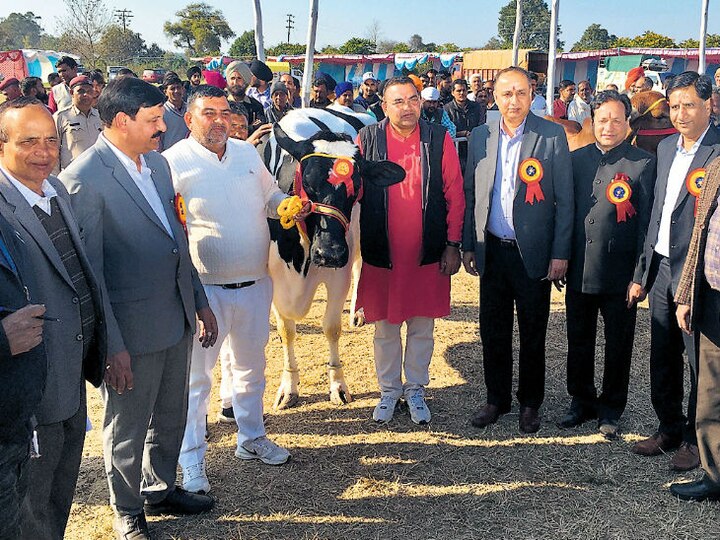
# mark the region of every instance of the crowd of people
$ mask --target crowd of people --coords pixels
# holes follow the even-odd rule
[[[73,58],[62,57],[48,93],[39,78],[2,80],[0,114],[0,376],[5,390],[0,400],[0,538],[62,539],[79,472],[87,421],[85,380],[100,388],[104,402],[103,453],[117,539],[150,539],[146,515],[202,513],[213,507],[205,460],[208,405],[215,363],[222,362],[220,421],[238,425],[236,457],[276,466],[287,462],[291,453],[268,438],[262,419],[272,282],[267,271],[270,235],[267,225],[287,198],[262,160],[272,126],[302,104],[299,81],[288,72],[275,76],[264,62],[231,62],[222,73],[193,67],[185,75],[169,72],[159,87],[140,80],[128,69],[107,84],[99,71],[81,75]],[[593,89],[590,81],[561,81],[549,121],[536,74],[511,66],[488,81],[473,73],[467,81],[438,70],[379,81],[372,72],[364,73],[357,95],[353,84],[317,72],[309,105],[347,115],[372,115],[355,142],[365,160],[395,162],[405,179],[365,184],[360,210],[362,264],[357,303],[374,327],[373,352],[380,397],[371,415],[375,422],[390,423],[402,401],[416,424],[427,424],[433,417],[425,399],[434,345],[434,321],[450,313],[451,276],[463,268],[480,279],[480,332],[486,403],[469,421],[478,429],[497,422],[513,405],[513,319],[519,327],[518,374],[519,431],[530,434],[541,429],[545,382],[545,347],[552,285],[566,293],[568,407],[556,423],[571,430],[592,419],[605,439],[618,439],[627,400],[638,303],[650,296],[650,392],[659,427],[655,433],[632,446],[632,452],[649,457],[670,453],[673,470],[705,469],[700,481],[671,485],[673,494],[689,500],[720,499],[720,213],[716,212],[720,181],[720,94],[710,78],[688,71],[667,79],[665,92],[675,133],[661,142],[657,157],[628,143],[632,95],[653,88],[642,69],[631,71],[624,88]],[[564,126],[589,122],[596,142],[570,152]],[[595,387],[595,350],[599,314],[605,323],[603,385]],[[308,220],[313,206],[304,199],[293,219]],[[344,162],[348,175],[355,157],[316,153]],[[685,352],[691,389],[684,406]]]

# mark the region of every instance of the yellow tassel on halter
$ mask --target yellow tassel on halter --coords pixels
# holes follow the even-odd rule
[[[279,205],[277,209],[277,212],[279,216],[279,220],[282,227],[287,230],[292,228],[297,223],[293,218],[303,209],[303,204],[299,196],[294,195],[283,200]]]

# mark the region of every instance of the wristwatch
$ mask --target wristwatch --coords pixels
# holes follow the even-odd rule
[[[448,240],[447,242],[446,240],[446,245],[450,247],[454,247],[458,249],[461,249],[461,243],[459,242],[452,241]]]

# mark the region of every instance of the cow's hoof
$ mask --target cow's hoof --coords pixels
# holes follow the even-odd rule
[[[364,310],[361,308],[355,312],[352,318],[352,327],[357,328],[364,326],[365,322]]]
[[[275,402],[274,408],[278,410],[282,410],[287,409],[293,407],[297,404],[299,400],[299,395],[296,393],[283,394],[278,395]]]
[[[353,401],[352,397],[349,392],[339,389],[339,390],[330,392],[329,398],[332,403],[336,405],[345,405]]]

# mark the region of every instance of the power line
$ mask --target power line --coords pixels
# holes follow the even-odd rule
[[[286,27],[288,32],[287,37],[287,42],[289,45],[290,41],[290,33],[291,29],[294,29],[294,24],[293,26],[294,20],[294,15],[290,14],[287,14],[287,23]]]
[[[124,9],[120,10],[115,10],[114,15],[117,21],[122,23],[123,31],[124,33],[127,32],[127,26],[134,15],[133,15],[131,10]]]

